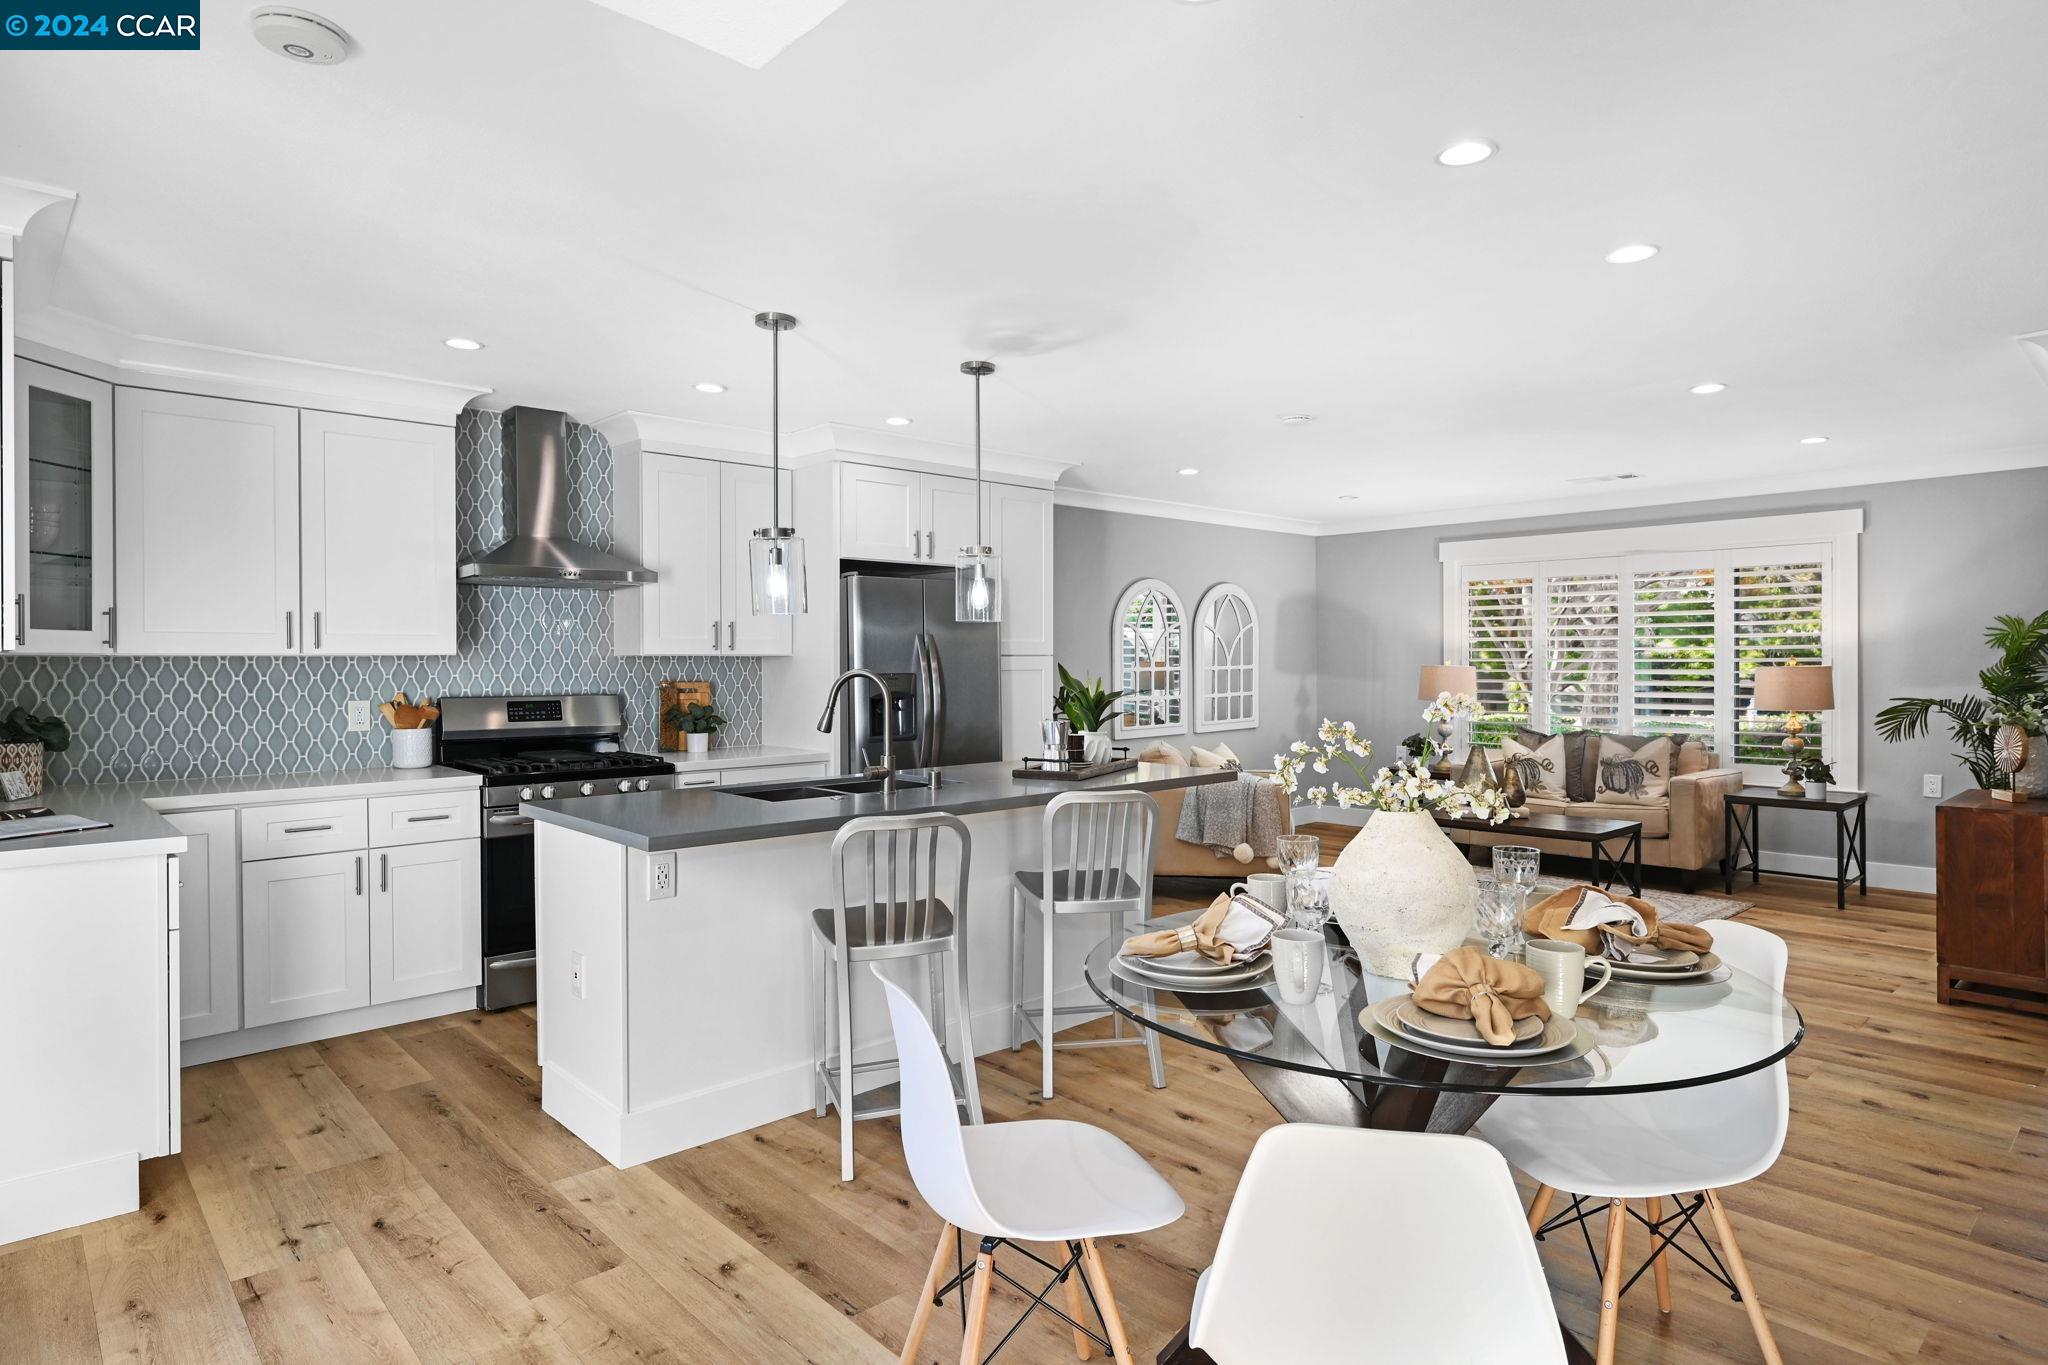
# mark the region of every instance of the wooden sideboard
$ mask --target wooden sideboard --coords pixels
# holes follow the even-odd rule
[[[1967,1002],[2048,1015],[2048,800],[2007,803],[1980,789],[1964,792],[1942,803],[1936,814],[1938,999],[1944,1003]]]

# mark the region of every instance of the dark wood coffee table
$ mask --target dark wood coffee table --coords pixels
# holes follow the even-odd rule
[[[1608,887],[1618,878],[1627,880],[1632,895],[1642,895],[1642,823],[1624,819],[1539,813],[1518,817],[1497,825],[1478,818],[1435,816],[1440,827],[1500,835],[1510,835],[1518,839],[1545,839],[1586,844],[1594,881]],[[1619,858],[1609,847],[1619,845]]]

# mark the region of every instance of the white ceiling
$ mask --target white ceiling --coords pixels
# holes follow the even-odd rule
[[[627,408],[750,426],[766,425],[767,339],[750,314],[777,307],[803,319],[785,343],[784,427],[916,417],[915,436],[971,438],[969,356],[996,360],[985,403],[991,444],[1080,463],[1062,486],[1326,524],[1449,521],[1482,509],[1670,501],[1696,489],[1819,487],[1930,472],[2048,462],[2048,387],[2013,337],[2048,327],[2048,126],[2039,114],[2048,7],[2037,0],[1470,3],[1256,0],[849,1],[823,17],[759,71],[599,5],[528,0],[314,0],[359,46],[340,67],[297,68],[247,37],[244,4],[207,4],[199,54],[0,53],[0,174],[77,190],[52,302],[131,332],[482,386],[591,419]],[[1468,134],[1502,144],[1492,162],[1450,171],[1433,153]],[[1665,248],[1646,265],[1607,266],[1604,251],[1640,239]],[[1620,485],[1566,481],[1625,469],[1643,477]],[[473,355],[444,348],[450,334],[488,342]]]

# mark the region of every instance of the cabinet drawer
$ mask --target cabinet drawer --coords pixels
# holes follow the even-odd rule
[[[783,782],[806,779],[817,780],[826,777],[826,766],[823,762],[785,764],[731,769],[724,772],[724,785],[736,786],[770,782]]]
[[[471,789],[368,798],[369,844],[374,848],[477,837],[480,832],[480,807],[477,793]]]
[[[247,807],[240,812],[241,860],[246,863],[281,857],[362,849],[367,846],[368,822],[365,799],[358,799]]]

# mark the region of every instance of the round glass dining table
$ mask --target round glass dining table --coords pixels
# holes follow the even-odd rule
[[[1321,993],[1301,1005],[1283,1003],[1268,971],[1239,987],[1196,991],[1149,980],[1116,963],[1121,935],[1101,942],[1086,960],[1085,979],[1106,1006],[1142,1027],[1232,1059],[1289,1120],[1350,1121],[1365,1126],[1464,1132],[1499,1095],[1571,1097],[1655,1092],[1713,1084],[1770,1066],[1788,1056],[1804,1036],[1800,1012],[1771,984],[1724,964],[1705,982],[1640,984],[1617,979],[1578,1007],[1574,1042],[1532,1066],[1448,1057],[1360,1019],[1372,1004],[1409,991],[1409,982],[1367,974],[1333,926]],[[1148,921],[1148,928],[1172,927],[1193,920],[1192,912]],[[1438,1102],[1449,1095],[1472,1099]]]

